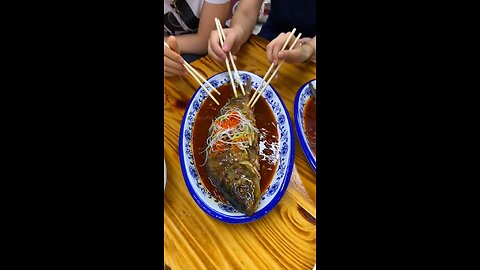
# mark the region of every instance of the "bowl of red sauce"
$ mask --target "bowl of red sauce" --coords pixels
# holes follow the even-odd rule
[[[316,116],[316,103],[319,97],[317,94],[317,100],[315,100],[309,85],[310,82],[316,89],[316,80],[314,79],[304,84],[297,92],[294,102],[294,114],[295,128],[302,149],[309,163],[314,171],[316,172],[316,145],[317,129],[316,125],[317,121]]]

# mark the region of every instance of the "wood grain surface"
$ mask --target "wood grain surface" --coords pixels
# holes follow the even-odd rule
[[[179,134],[182,118],[189,100],[199,86],[191,76],[166,78],[164,82],[164,154],[167,166],[167,180],[164,203],[164,255],[165,269],[312,269],[316,261],[316,177],[301,148],[295,130],[295,162],[290,183],[284,195],[276,207],[268,214],[259,220],[249,224],[227,224],[212,218],[201,210],[194,201],[188,191],[182,175],[178,152]],[[296,92],[306,82],[316,78],[316,67],[314,63],[293,65],[285,63],[280,70],[277,78],[273,79],[271,83],[280,95],[289,111],[294,130],[293,103]],[[267,59],[265,49],[268,41],[253,35],[237,55],[238,59],[236,63],[238,70],[245,70],[263,77],[270,64]],[[225,64],[216,62],[206,56],[191,64],[206,78],[227,70]]]

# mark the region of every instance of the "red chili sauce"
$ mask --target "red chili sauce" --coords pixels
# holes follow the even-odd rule
[[[227,84],[217,88],[221,95],[212,93],[221,105],[216,105],[212,99],[207,97],[201,106],[196,116],[193,128],[192,140],[193,152],[196,167],[200,177],[204,185],[216,199],[226,202],[224,198],[218,191],[212,183],[206,172],[206,165],[201,165],[205,163],[206,153],[205,149],[208,136],[208,130],[221,108],[226,105],[229,99],[234,97],[231,85]],[[260,97],[255,105],[254,110],[257,128],[260,132],[260,143],[264,142],[267,145],[278,144],[278,136],[277,123],[273,113],[270,107],[264,98]],[[261,195],[265,192],[271,181],[276,170],[278,159],[273,163],[262,157],[274,154],[271,149],[264,149],[260,156],[260,169],[261,181],[260,179]],[[237,92],[241,93],[237,87]]]
[[[310,98],[307,102],[304,109],[304,120],[305,132],[308,144],[314,155],[315,157],[316,155],[316,105],[313,97],[310,97]]]

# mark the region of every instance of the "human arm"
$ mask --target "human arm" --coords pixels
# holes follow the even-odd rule
[[[218,18],[222,23],[225,23],[228,13],[230,5],[230,1],[227,2],[222,4],[215,4],[204,2],[200,16],[199,27],[197,32],[195,33],[180,35],[176,36],[180,51],[183,55],[184,53],[191,54],[207,54],[208,41],[210,34],[212,30],[216,29],[214,18]]]
[[[218,32],[215,30],[211,32],[208,45],[208,52],[210,57],[217,61],[224,62],[229,51],[233,54],[236,54],[251,35],[256,24],[261,6],[263,2],[262,0],[241,0],[231,22],[231,27],[223,30],[226,37],[223,48],[221,47],[218,36]]]

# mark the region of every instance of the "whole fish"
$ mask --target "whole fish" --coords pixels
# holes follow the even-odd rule
[[[237,210],[250,216],[254,213],[258,206],[260,201],[260,181],[259,132],[257,128],[253,109],[248,106],[249,93],[251,88],[251,81],[248,81],[246,89],[246,95],[238,94],[240,96],[231,98],[219,112],[209,128],[209,136],[207,140],[206,163],[207,174],[211,181],[228,202]]]

